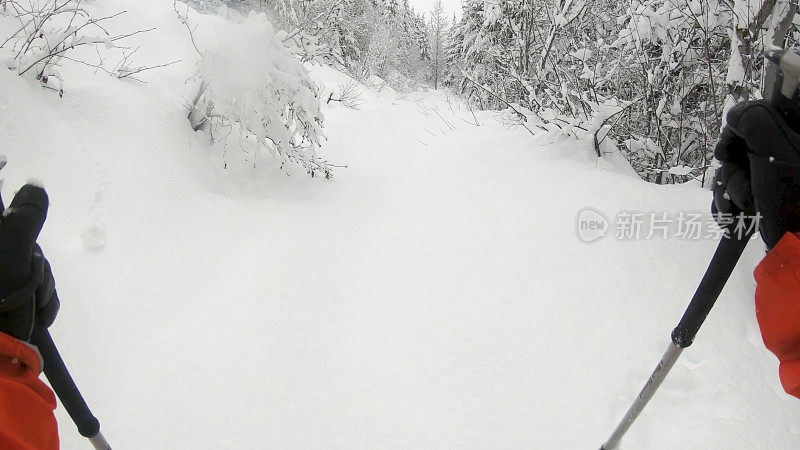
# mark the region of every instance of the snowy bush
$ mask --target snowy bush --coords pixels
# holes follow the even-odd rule
[[[326,103],[330,105],[332,101],[350,109],[359,109],[363,101],[359,84],[354,80],[348,81],[350,82],[340,84],[336,90],[330,92],[327,96]]]
[[[124,13],[124,11],[100,17],[91,14],[84,6],[82,0],[0,0],[0,60],[4,66],[23,76],[39,80],[44,87],[55,90],[63,96],[64,81],[59,68],[64,60],[72,61],[104,71],[119,78],[130,78],[134,75],[155,67],[134,66],[132,58],[134,52],[118,46],[123,39],[148,30],[142,30],[121,34],[111,33],[106,27],[106,23]],[[95,64],[83,60],[76,56],[77,49],[86,46],[95,46],[99,55],[102,48],[104,52],[115,51],[119,52],[117,64],[111,68],[103,67],[102,62]]]
[[[633,0],[623,16],[623,27],[612,46],[619,49],[623,63],[634,70],[621,74],[616,86],[627,91],[621,95],[638,96],[638,102],[623,119],[621,124],[627,139],[626,152],[635,167],[649,179],[658,183],[686,180],[685,174],[699,175],[701,182],[711,159],[711,154],[721,126],[722,109],[726,96],[725,71],[730,54],[729,26],[732,20],[731,10],[716,0]],[[691,171],[673,169],[687,166],[696,169]],[[631,141],[646,144],[633,147]]]
[[[536,128],[592,141],[599,157],[603,154],[601,144],[614,141],[643,178],[658,183],[684,182],[693,178],[706,183],[714,146],[720,130],[726,108],[740,100],[758,97],[763,77],[761,52],[770,45],[783,45],[783,34],[787,31],[791,42],[797,35],[790,17],[796,7],[786,0],[760,2],[756,0],[632,0],[626,3],[609,0],[512,0],[501,2],[464,0],[462,17],[452,29],[446,81],[479,108],[510,110],[514,119],[534,132]]]
[[[284,43],[264,14],[250,13],[220,33],[217,47],[203,50],[195,44],[201,59],[191,80],[194,88],[191,95],[189,120],[194,130],[206,132],[216,147],[222,149],[223,166],[227,169],[232,165],[255,167],[261,157],[268,155],[278,159],[282,168],[286,162],[299,165],[311,176],[331,177],[333,166],[316,155],[324,136],[322,129],[323,117],[317,88],[310,78],[307,70]],[[186,9],[177,8],[179,19],[192,31]]]

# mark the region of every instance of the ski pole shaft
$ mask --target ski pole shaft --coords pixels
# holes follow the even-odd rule
[[[646,405],[653,396],[662,383],[684,349],[672,343],[671,343],[661,360],[621,422],[618,425],[610,437],[602,446],[600,450],[616,450],[623,436],[641,413]]]
[[[38,348],[44,363],[43,371],[62,404],[76,425],[81,435],[88,438],[96,450],[110,450],[111,448],[101,433],[99,422],[92,414],[67,369],[47,329],[36,326],[32,334],[31,343]]]
[[[697,333],[716,301],[735,267],[753,232],[742,235],[723,236],[709,265],[691,301],[678,325],[672,332],[670,345],[634,402],[608,440],[601,446],[601,450],[616,450],[622,438],[661,385],[684,349],[692,344]]]

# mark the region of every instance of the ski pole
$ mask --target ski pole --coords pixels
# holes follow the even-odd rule
[[[38,348],[43,360],[43,370],[54,391],[58,396],[66,410],[76,425],[81,435],[87,437],[96,450],[111,450],[110,446],[100,431],[99,421],[93,416],[67,369],[47,329],[42,327],[35,326],[30,342]]]
[[[691,345],[699,329],[713,307],[752,235],[752,226],[747,226],[748,233],[728,233],[722,238],[706,271],[691,301],[677,327],[672,331],[670,344],[657,366],[622,420],[607,441],[601,446],[600,450],[616,450],[622,438],[640,414],[662,383],[684,349]]]

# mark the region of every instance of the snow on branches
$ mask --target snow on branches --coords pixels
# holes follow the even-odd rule
[[[316,154],[324,137],[322,129],[323,115],[320,109],[319,93],[306,68],[284,41],[285,34],[276,32],[265,14],[251,13],[245,16],[232,15],[225,23],[225,29],[211,41],[216,43],[209,48],[202,48],[195,38],[195,28],[191,25],[187,7],[178,7],[176,2],[175,9],[179,19],[187,27],[194,46],[201,57],[191,81],[193,88],[189,102],[189,120],[193,130],[206,132],[219,152],[225,169],[249,167],[254,168],[266,155],[276,158],[283,169],[286,163],[299,165],[311,176],[332,177],[332,166]]]
[[[594,136],[595,150],[601,155],[600,143],[620,149],[643,178],[658,183],[684,182],[693,179],[703,182],[712,162],[713,147],[721,128],[726,107],[738,101],[758,97],[763,75],[763,59],[759,56],[769,45],[783,45],[783,35],[795,40],[799,36],[790,19],[797,7],[788,0],[632,0],[625,2],[607,0],[513,0],[498,2],[464,0],[462,17],[454,27],[447,59],[452,68],[446,81],[482,109],[509,109],[520,123],[583,139]],[[670,170],[677,167],[694,169]]]
[[[99,17],[92,14],[84,6],[82,0],[4,0],[0,12],[0,32],[6,35],[0,37],[0,60],[5,66],[23,76],[34,78],[40,81],[44,87],[57,91],[63,97],[64,81],[59,68],[64,60],[72,61],[99,69],[119,78],[131,78],[135,74],[163,65],[148,67],[134,66],[131,57],[135,52],[120,45],[125,38],[152,30],[139,30],[123,34],[111,33],[106,24],[126,12],[124,11]],[[120,62],[109,70],[99,64],[93,64],[75,56],[76,48],[92,46],[121,52]],[[13,30],[5,34],[4,30]]]

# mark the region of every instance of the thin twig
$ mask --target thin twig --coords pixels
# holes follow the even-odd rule
[[[167,67],[177,63],[182,62],[182,60],[176,60],[168,63],[149,66],[143,66],[131,71],[127,71],[125,74],[121,74],[116,78],[121,79],[130,77],[133,75],[149,70]]]

